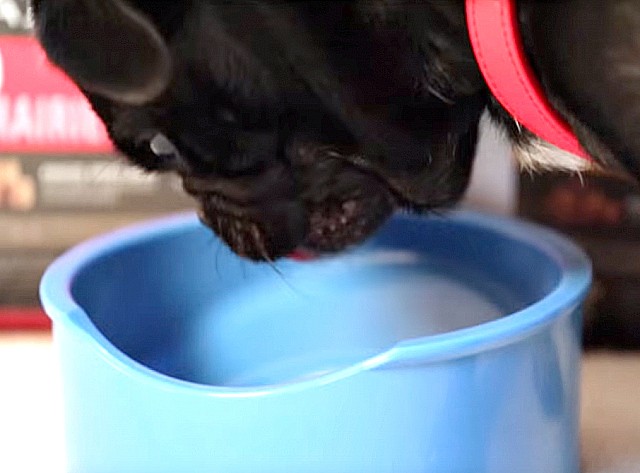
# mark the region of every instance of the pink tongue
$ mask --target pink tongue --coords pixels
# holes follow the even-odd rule
[[[292,253],[288,255],[289,258],[298,261],[308,261],[312,260],[316,258],[316,254],[311,251],[302,249],[297,249],[292,252]]]

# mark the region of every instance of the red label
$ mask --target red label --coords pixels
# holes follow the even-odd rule
[[[113,151],[113,147],[103,124],[93,111],[88,101],[71,80],[61,71],[48,61],[44,52],[34,37],[0,37],[0,152],[45,153],[96,153]]]
[[[12,331],[47,331],[51,329],[51,322],[42,309],[35,307],[0,307],[0,332]]]

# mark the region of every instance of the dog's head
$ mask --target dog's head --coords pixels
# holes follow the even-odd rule
[[[274,2],[263,0],[228,1],[210,0],[32,0],[38,35],[50,58],[78,84],[106,124],[115,144],[136,164],[149,170],[178,172],[187,191],[200,200],[201,218],[239,254],[255,259],[274,259],[300,247],[333,252],[366,238],[397,208],[424,211],[445,207],[459,199],[468,184],[481,114],[487,107],[530,158],[534,139],[502,110],[487,89],[476,64],[466,30],[464,0],[411,2],[380,0]],[[626,0],[571,0],[556,2],[518,1],[521,30],[530,61],[553,104],[574,129],[583,146],[603,164],[620,163],[629,171],[640,176],[640,140],[636,125],[640,103],[640,4]]]
[[[167,1],[107,0],[33,1],[38,35],[52,61],[60,66],[83,90],[106,125],[117,147],[136,164],[150,170],[176,171],[183,177],[185,189],[199,200],[202,219],[238,253],[254,259],[274,259],[302,246],[316,251],[335,251],[362,240],[379,226],[397,208],[428,210],[447,206],[458,199],[468,184],[480,116],[486,104],[486,92],[474,65],[464,29],[464,12],[437,2],[414,9],[402,2],[279,2],[263,1],[223,2],[212,0]]]

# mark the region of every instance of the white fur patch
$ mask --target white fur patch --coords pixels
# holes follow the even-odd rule
[[[537,138],[526,144],[514,146],[514,156],[521,167],[524,171],[533,172],[538,172],[554,170],[576,172],[582,172],[596,169],[596,165],[591,161],[585,159],[563,150],[545,141]]]

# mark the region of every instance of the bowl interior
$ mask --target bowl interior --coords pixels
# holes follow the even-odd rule
[[[548,254],[509,235],[458,219],[396,217],[364,245],[342,255],[311,262],[281,261],[275,265],[250,263],[235,256],[194,219],[149,236],[102,248],[77,271],[71,285],[72,295],[107,341],[134,360],[161,373],[184,380],[218,386],[256,386],[290,382],[341,368],[383,352],[398,342],[438,334],[491,321],[524,308],[545,296],[557,286],[562,272]]]

